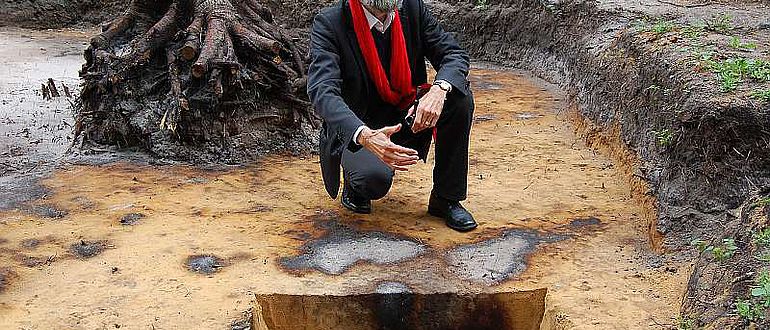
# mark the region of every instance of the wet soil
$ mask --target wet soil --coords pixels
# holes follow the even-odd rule
[[[38,184],[38,180],[47,174],[63,156],[70,144],[73,121],[69,98],[65,96],[49,99],[43,99],[40,87],[51,77],[61,91],[65,85],[74,93],[79,85],[78,71],[82,62],[82,53],[90,31],[63,30],[56,32],[44,32],[0,27],[0,74],[3,78],[0,82],[0,165],[0,210],[8,210],[48,195],[48,190]],[[51,218],[62,218],[66,212],[42,205],[26,205],[27,211]]]
[[[252,167],[203,169],[180,165],[152,165],[134,162],[96,165],[62,165],[35,185],[46,191],[44,199],[24,202],[67,210],[67,215],[54,221],[16,207],[0,211],[0,236],[8,242],[0,246],[0,264],[8,265],[9,282],[0,296],[0,328],[69,327],[96,328],[118,324],[122,328],[224,328],[249,308],[253,294],[324,295],[366,294],[380,290],[405,290],[417,293],[463,292],[467,293],[547,290],[546,323],[550,326],[574,324],[579,328],[643,328],[660,323],[674,322],[690,265],[664,261],[649,248],[644,208],[634,200],[624,175],[610,159],[586,147],[575,134],[562,110],[564,97],[555,88],[525,75],[477,68],[472,73],[477,101],[477,116],[472,137],[469,199],[466,204],[480,222],[480,229],[468,234],[454,232],[426,213],[432,166],[426,163],[396,177],[391,195],[374,204],[374,215],[352,215],[325,196],[316,156],[271,156]],[[190,271],[190,256],[215,256],[228,267],[214,267],[218,262],[202,263],[217,271],[206,277]],[[104,248],[86,260],[70,255],[70,247],[100,241]],[[133,212],[146,215],[137,225],[125,226],[115,220]],[[39,258],[46,262],[31,268],[17,258],[21,255]],[[302,260],[299,269],[287,269],[286,260]],[[21,247],[32,239],[41,241],[32,249]],[[381,253],[395,245],[394,255]]]

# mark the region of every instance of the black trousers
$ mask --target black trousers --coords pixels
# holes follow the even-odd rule
[[[466,96],[450,96],[446,102],[436,126],[435,153],[435,165],[433,171],[433,193],[445,199],[455,201],[461,201],[467,199],[468,156],[470,132],[473,121],[473,113],[474,109],[473,96],[470,94]],[[390,189],[393,181],[394,171],[368,150],[363,148],[353,153],[346,149],[342,156],[343,177],[346,183],[353,191],[367,199],[374,200],[384,197]],[[418,150],[420,142],[419,135],[433,133],[428,129],[415,135],[410,128],[402,127],[400,132],[392,136],[393,143]]]

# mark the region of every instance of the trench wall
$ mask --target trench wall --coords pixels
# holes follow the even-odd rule
[[[697,74],[675,55],[656,47],[632,26],[644,15],[618,9],[600,9],[595,2],[571,1],[556,3],[528,0],[506,0],[483,3],[457,2],[434,3],[434,11],[450,29],[454,30],[475,59],[494,62],[528,70],[567,89],[569,97],[569,109],[583,134],[596,146],[606,148],[626,167],[633,185],[644,202],[657,210],[657,223],[650,224],[666,236],[665,245],[670,248],[684,247],[691,237],[701,237],[718,230],[728,211],[739,207],[751,192],[770,183],[770,158],[767,151],[768,134],[764,129],[770,122],[767,112],[757,111],[757,106],[746,102],[725,103],[712,96],[718,92],[702,82],[712,78]],[[661,146],[654,133],[665,130],[674,131],[674,140],[669,146]],[[660,237],[654,231],[650,237]]]

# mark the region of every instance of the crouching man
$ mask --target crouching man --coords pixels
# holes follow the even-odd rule
[[[467,189],[469,137],[474,106],[468,81],[469,57],[449,33],[445,32],[421,0],[343,0],[340,4],[324,10],[316,16],[312,27],[310,53],[312,62],[309,68],[308,93],[317,114],[324,120],[320,141],[321,166],[326,189],[332,198],[337,198],[340,184],[340,164],[343,168],[344,184],[341,201],[346,208],[357,213],[371,213],[371,201],[384,197],[390,189],[395,171],[406,171],[420,159],[425,160],[433,138],[435,137],[435,166],[433,172],[433,186],[428,209],[429,214],[445,219],[447,226],[459,231],[470,231],[478,226],[473,217],[459,202],[466,199]],[[428,86],[425,57],[437,71],[435,81]],[[416,102],[418,85],[428,91]]]

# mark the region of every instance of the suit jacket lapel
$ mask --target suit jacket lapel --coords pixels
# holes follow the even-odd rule
[[[352,20],[352,15],[350,11],[349,5],[347,0],[342,0],[341,3],[342,16],[344,20],[345,29],[347,36],[347,41],[354,55],[354,59],[359,72],[361,72],[362,83],[365,87],[367,97],[371,95],[369,74],[353,27]]]

